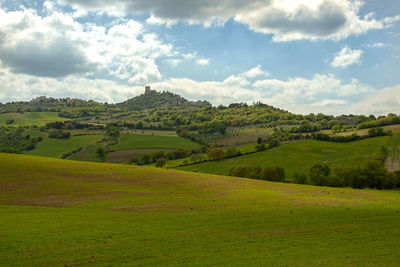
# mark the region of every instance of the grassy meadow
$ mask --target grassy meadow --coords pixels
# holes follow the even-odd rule
[[[7,120],[14,120],[14,122],[9,125],[14,126],[31,126],[33,125],[42,126],[49,122],[60,121],[66,121],[70,119],[66,118],[59,117],[58,112],[25,112],[23,113],[6,113],[0,114],[0,126],[2,125],[6,125]]]
[[[298,141],[282,145],[278,147],[262,152],[224,160],[207,162],[178,168],[183,170],[214,174],[220,174],[227,175],[231,167],[238,166],[279,166],[285,169],[287,177],[291,177],[295,171],[302,171],[308,173],[311,166],[320,163],[326,164],[332,167],[337,166],[351,166],[357,164],[361,164],[369,160],[378,158],[382,152],[382,147],[387,145],[391,137],[390,136],[370,138],[359,141],[347,143],[340,143],[312,140]]]
[[[0,265],[17,266],[76,266],[80,265],[149,266],[173,265],[184,266],[264,266],[268,265],[285,266],[313,266],[317,265],[340,266],[398,266],[400,255],[398,248],[400,244],[400,191],[359,190],[276,183],[256,180],[124,165],[89,163],[13,154],[0,154],[0,222],[2,226],[0,233]]]

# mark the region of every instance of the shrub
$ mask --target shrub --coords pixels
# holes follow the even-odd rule
[[[264,168],[261,175],[261,179],[271,181],[280,182],[284,181],[285,176],[285,172],[283,168],[275,166],[270,166]]]
[[[306,174],[302,172],[296,171],[294,174],[294,181],[299,184],[306,184],[308,183],[308,179],[307,174]]]
[[[51,138],[63,139],[67,139],[69,138],[71,134],[68,132],[64,132],[60,130],[53,130],[49,132],[48,137]]]
[[[262,151],[266,150],[266,147],[264,143],[262,143],[255,146],[256,151]]]

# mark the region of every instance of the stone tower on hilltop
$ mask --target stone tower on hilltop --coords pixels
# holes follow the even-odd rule
[[[151,92],[151,90],[150,86],[145,86],[145,94],[147,94]]]

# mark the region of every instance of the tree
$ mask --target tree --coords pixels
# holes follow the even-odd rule
[[[285,176],[285,172],[283,168],[275,166],[268,166],[263,169],[261,177],[262,179],[270,181],[280,182],[284,181]]]
[[[155,166],[157,167],[161,167],[165,166],[165,165],[168,161],[168,159],[164,158],[159,158],[157,161]]]
[[[96,151],[96,153],[104,162],[106,154],[106,150],[102,147],[98,147]]]
[[[328,184],[327,183],[328,177],[330,172],[330,168],[326,165],[317,164],[313,166],[312,166],[310,170],[310,177],[311,183],[313,183],[315,185],[320,185],[320,186]]]
[[[333,133],[341,132],[340,131],[340,126],[338,125],[334,125],[331,129]]]
[[[195,163],[200,162],[204,160],[204,156],[201,154],[192,154],[190,158],[190,161]]]
[[[219,160],[223,158],[225,154],[224,150],[221,148],[210,148],[208,152],[208,155],[211,160]]]
[[[296,171],[293,176],[296,183],[301,184],[306,184],[307,182],[307,176],[306,174],[302,172]]]
[[[263,139],[260,137],[258,137],[257,142],[257,144],[259,144],[263,143]]]

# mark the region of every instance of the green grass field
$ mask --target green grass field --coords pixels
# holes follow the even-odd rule
[[[366,139],[361,141],[346,143],[337,143],[313,140],[299,141],[282,145],[276,148],[262,152],[224,160],[208,162],[178,168],[184,170],[215,174],[222,174],[227,175],[231,167],[236,166],[271,166],[276,165],[284,168],[286,172],[286,176],[291,178],[295,171],[303,171],[307,173],[312,165],[319,163],[323,163],[332,167],[337,166],[352,166],[356,164],[361,164],[369,160],[378,158],[381,153],[381,147],[388,144],[390,137],[377,137]]]
[[[23,113],[6,113],[0,114],[0,125],[6,125],[6,121],[10,119],[14,120],[14,122],[10,125],[13,126],[28,126],[33,125],[42,126],[49,122],[60,121],[66,121],[70,119],[66,118],[59,117],[57,112],[25,112]]]
[[[400,261],[400,191],[359,190],[276,183],[257,180],[182,172],[161,169],[110,164],[88,163],[12,154],[0,154],[0,241],[0,266],[73,266],[94,264],[100,266],[312,266],[320,265],[337,266],[397,266]]]
[[[81,147],[83,148],[91,144],[95,144],[95,143],[100,140],[105,136],[101,135],[83,135],[81,136],[72,136],[67,139],[55,139],[44,137],[42,141],[37,144],[35,149],[26,152],[25,154],[32,155],[51,157],[59,157],[65,153],[67,153]]]
[[[179,149],[177,148],[187,149],[200,146],[198,144],[186,139],[180,137],[168,136],[147,135],[127,134],[122,134],[119,139],[119,143],[117,145],[111,146],[111,149],[116,150],[122,150],[145,149]]]

